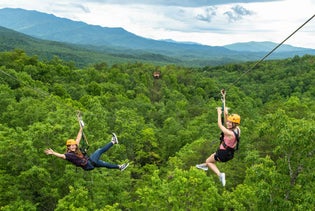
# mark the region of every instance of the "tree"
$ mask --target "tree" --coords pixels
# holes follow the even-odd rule
[[[95,209],[95,205],[91,199],[90,199],[88,191],[83,187],[74,188],[73,186],[69,186],[69,190],[70,190],[69,194],[63,198],[59,200],[55,210],[58,211],[70,210],[71,211],[80,211],[93,210]]]
[[[162,178],[158,176],[159,172],[155,171],[151,178],[151,182],[149,186],[139,188],[136,192],[138,199],[135,203],[134,208],[141,210],[191,210],[217,210],[222,207],[223,200],[220,195],[213,181],[207,177],[204,173],[196,169],[185,170],[175,169],[174,171],[170,171],[166,177]]]

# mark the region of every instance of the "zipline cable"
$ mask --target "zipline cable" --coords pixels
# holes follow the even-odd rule
[[[298,31],[303,27],[315,17],[315,14],[306,21],[299,27],[286,38],[274,48],[262,58],[257,62],[250,68],[239,76],[239,78],[237,79],[226,89],[225,90],[229,89],[231,86],[239,82],[242,77],[252,70],[260,63],[263,61],[270,55],[285,42],[291,37]]]
[[[23,81],[12,75],[6,72],[1,69],[0,68],[0,72],[7,76],[8,77],[18,82],[24,86],[34,91],[38,94],[40,98],[50,98],[53,96],[48,92],[46,92],[39,89],[33,87]],[[75,110],[77,113],[78,111],[79,110],[74,108],[74,107],[62,102],[59,103],[62,104],[70,110]],[[6,80],[1,77],[0,78],[4,81]]]
[[[7,73],[4,71],[0,69],[0,73],[1,72],[5,75],[14,80],[24,85],[24,86],[29,88],[33,90],[38,93],[39,93],[45,97],[49,96],[49,94],[45,92],[30,86],[31,85],[29,85],[21,80],[20,80],[16,77],[12,76],[11,74]],[[4,78],[3,80],[5,81]]]

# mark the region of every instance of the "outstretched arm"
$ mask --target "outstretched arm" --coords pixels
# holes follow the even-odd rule
[[[80,126],[80,128],[76,138],[76,144],[79,146],[82,136],[83,131],[83,127]]]
[[[62,159],[66,159],[66,156],[63,154],[58,153],[53,150],[50,148],[48,150],[47,148],[44,152],[48,155],[53,155],[57,157]]]
[[[219,106],[217,109],[218,117],[218,126],[223,133],[229,136],[232,136],[233,134],[233,132],[229,130],[223,125],[221,120],[222,110]]]
[[[80,142],[82,137],[84,124],[82,118],[81,120],[80,111],[77,115],[78,120],[80,127],[79,131],[76,138],[76,143],[79,147]]]

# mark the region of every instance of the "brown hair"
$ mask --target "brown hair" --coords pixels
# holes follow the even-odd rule
[[[83,153],[81,151],[78,146],[77,144],[76,146],[76,150],[74,152],[77,157],[82,158],[84,157]],[[66,152],[69,152],[69,146],[71,145],[67,145],[67,149]]]

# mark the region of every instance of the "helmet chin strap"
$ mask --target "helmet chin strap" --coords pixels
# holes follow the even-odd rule
[[[232,129],[236,127],[237,125],[236,124],[232,122]]]
[[[229,123],[231,123],[231,127],[226,128],[232,130],[236,128],[237,126],[235,123],[231,122]]]

